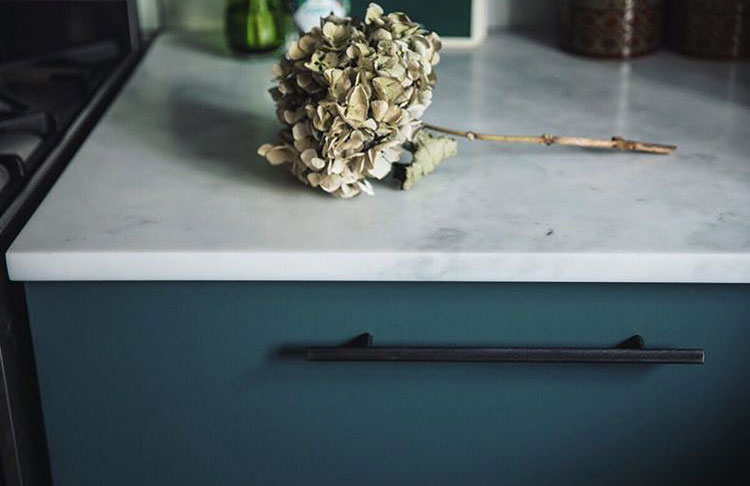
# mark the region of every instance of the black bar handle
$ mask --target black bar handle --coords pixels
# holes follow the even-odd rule
[[[506,347],[372,347],[372,334],[364,333],[345,344],[337,347],[309,347],[306,356],[308,361],[375,361],[460,362],[505,362],[528,363],[631,363],[654,364],[703,364],[706,358],[703,349],[647,349],[641,336],[635,335],[613,348],[579,348],[557,347],[542,348]]]

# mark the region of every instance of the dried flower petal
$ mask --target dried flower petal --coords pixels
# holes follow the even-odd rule
[[[358,185],[362,191],[369,195],[374,195],[374,192],[371,184],[367,179],[363,179],[365,180],[358,181]]]
[[[366,92],[362,85],[358,85],[353,88],[347,101],[346,118],[349,120],[362,123],[366,118],[369,107],[369,100]]]
[[[273,148],[273,145],[269,143],[265,143],[258,148],[257,152],[260,156],[265,157],[268,152]]]
[[[375,121],[383,121],[385,115],[388,110],[388,106],[389,106],[387,102],[383,100],[374,100],[371,104],[371,109],[373,117]]]
[[[284,163],[293,162],[298,158],[297,152],[291,147],[284,145],[279,146],[275,146],[265,151],[265,156],[271,165],[279,165]]]
[[[373,80],[373,87],[379,99],[385,100],[393,102],[397,99],[404,93],[404,89],[399,80],[394,78],[386,77],[378,77]]]
[[[378,19],[383,15],[384,11],[379,5],[374,3],[370,3],[366,11],[365,20],[365,24],[371,24],[374,20]]]
[[[294,140],[299,140],[307,137],[310,135],[309,128],[308,124],[304,122],[299,122],[294,125],[292,131]]]
[[[307,174],[307,180],[309,184],[313,187],[317,187],[319,185],[320,177],[321,179],[321,174],[317,172],[311,172]]]
[[[308,54],[313,52],[318,44],[318,40],[314,36],[310,35],[304,35],[298,40],[297,45],[300,50]]]
[[[327,192],[331,193],[337,190],[341,187],[342,179],[340,175],[334,174],[330,174],[323,177],[319,180],[319,184],[321,188]]]
[[[391,168],[391,164],[382,153],[377,153],[374,158],[373,162],[373,166],[368,172],[369,175],[377,179],[381,179],[389,173]]]

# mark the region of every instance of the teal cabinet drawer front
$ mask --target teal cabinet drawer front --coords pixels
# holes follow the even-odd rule
[[[55,485],[313,484],[402,485],[441,484],[508,485],[571,484],[745,484],[750,472],[750,352],[750,286],[334,283],[154,283],[32,283],[27,294]],[[650,347],[705,348],[705,365],[656,365],[308,362],[304,358],[305,347],[338,345],[362,332],[372,332],[380,346],[608,346],[639,333]]]

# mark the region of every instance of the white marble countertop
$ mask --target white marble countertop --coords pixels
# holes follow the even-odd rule
[[[304,187],[281,169],[268,166],[254,151],[279,130],[268,94],[271,58],[244,60],[219,55],[195,40],[169,35],[160,38],[7,253],[9,272],[14,280],[354,280],[648,282],[750,282],[750,64],[698,61],[667,52],[625,63],[591,60],[568,55],[532,36],[509,33],[494,36],[477,52],[446,52],[439,67],[435,100],[424,119],[435,124],[497,133],[614,136],[680,145],[675,156],[650,156],[555,147],[515,146],[463,141],[458,154],[410,191],[401,192],[388,182],[376,184],[376,196],[342,201]]]

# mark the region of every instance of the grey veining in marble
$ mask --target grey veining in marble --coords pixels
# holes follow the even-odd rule
[[[554,147],[520,146],[461,141],[459,154],[409,192],[398,191],[388,182],[377,183],[375,196],[340,201],[301,186],[284,171],[267,165],[254,151],[279,130],[267,92],[272,58],[238,59],[216,55],[192,40],[172,35],[162,36],[7,253],[11,276],[17,280],[206,280],[241,279],[718,282],[750,282],[750,64],[697,61],[668,52],[624,63],[572,57],[527,35],[508,33],[494,36],[476,52],[446,52],[440,65],[434,103],[424,118],[435,124],[497,133],[608,136],[616,134],[635,139],[678,144],[677,154],[667,157]]]

